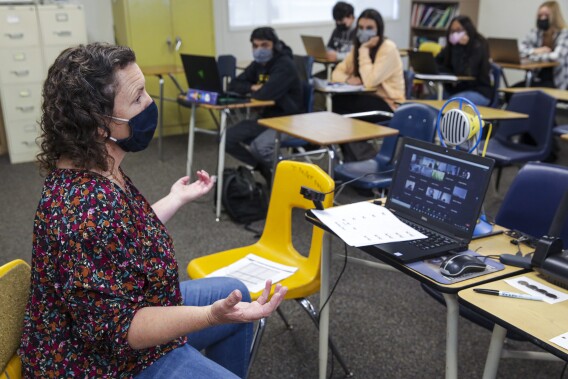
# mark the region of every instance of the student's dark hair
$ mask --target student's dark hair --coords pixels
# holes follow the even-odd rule
[[[350,4],[346,2],[340,1],[338,1],[334,6],[332,10],[333,19],[336,21],[341,21],[344,17],[354,16],[354,7]]]
[[[250,37],[250,43],[255,39],[260,40],[268,40],[273,42],[275,52],[280,53],[282,49],[282,43],[278,37],[275,31],[272,27],[260,27],[253,30]]]
[[[448,30],[447,28],[446,35],[447,41],[449,40],[451,25],[456,21],[460,23],[467,34],[469,38],[468,44],[466,46],[466,53],[468,57],[472,55],[474,49],[478,49],[480,45],[485,46],[487,45],[486,39],[478,32],[475,26],[472,21],[468,16],[464,15],[458,15],[452,19],[448,25]],[[448,42],[449,53],[445,55],[444,64],[448,68],[450,65],[453,46]]]
[[[370,56],[372,61],[374,62],[375,57],[382,44],[384,41],[384,23],[383,19],[381,15],[378,11],[369,8],[363,11],[359,16],[357,20],[357,28],[361,19],[370,19],[374,20],[377,27],[377,35],[380,39],[378,44],[370,50]],[[353,50],[354,54],[354,76],[359,76],[359,49],[361,45],[358,39],[356,33],[354,36]]]
[[[135,62],[135,55],[131,48],[100,43],[94,43],[69,48],[60,53],[50,68],[43,86],[42,116],[40,121],[41,133],[41,150],[37,157],[42,171],[50,171],[56,168],[57,160],[63,156],[71,160],[74,165],[86,169],[96,168],[103,171],[107,171],[110,157],[106,148],[105,141],[110,135],[109,123],[113,110],[118,84],[116,76],[117,71]]]

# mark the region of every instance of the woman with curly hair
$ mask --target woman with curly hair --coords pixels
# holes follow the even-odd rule
[[[269,301],[270,281],[259,300],[251,303],[248,290],[241,282],[230,278],[211,278],[180,283],[172,240],[164,224],[185,204],[202,196],[212,188],[214,181],[205,171],[197,171],[197,180],[191,183],[189,177],[183,177],[173,184],[168,195],[151,206],[120,167],[127,152],[141,151],[149,145],[157,125],[157,108],[145,89],[145,79],[130,48],[101,44],[91,44],[67,49],[61,53],[49,70],[43,89],[41,152],[38,156],[41,167],[47,175],[34,222],[31,291],[27,308],[20,350],[25,377],[70,377],[157,378],[163,377],[224,378],[246,375],[252,332],[251,321],[270,315],[283,299],[286,289],[276,285],[274,297]],[[206,349],[206,358],[200,351]]]

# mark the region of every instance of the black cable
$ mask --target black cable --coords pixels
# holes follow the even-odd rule
[[[319,323],[321,312],[325,307],[329,301],[335,290],[346,268],[347,260],[347,246],[344,242],[345,257],[344,255],[344,263],[340,273],[337,278],[327,298],[322,305],[318,314],[318,323]]]
[[[345,186],[353,182],[361,179],[365,177],[370,176],[388,173],[394,171],[394,168],[390,170],[375,172],[367,173],[358,177],[342,183],[333,190],[324,193],[324,195],[325,195],[336,192],[340,190]]]

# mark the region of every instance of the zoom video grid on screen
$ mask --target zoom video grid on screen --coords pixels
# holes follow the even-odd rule
[[[406,145],[400,158],[396,182],[391,190],[390,200],[396,205],[410,209],[419,217],[423,215],[434,222],[439,222],[459,230],[465,231],[471,228],[477,217],[477,210],[484,199],[486,188],[483,184],[491,173],[491,167],[412,146]]]

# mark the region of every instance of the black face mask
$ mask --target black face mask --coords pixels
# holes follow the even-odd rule
[[[128,122],[131,130],[130,137],[123,139],[116,139],[112,137],[108,137],[112,140],[126,152],[136,152],[144,150],[149,144],[152,139],[158,123],[158,110],[154,101],[148,106],[142,112],[129,120],[113,117],[113,119],[121,121]]]
[[[347,30],[348,30],[348,28],[346,24],[342,23],[337,23],[336,26],[337,30],[341,32],[343,32]]]
[[[550,28],[550,22],[548,18],[544,19],[537,19],[537,27],[539,30],[546,31]]]

